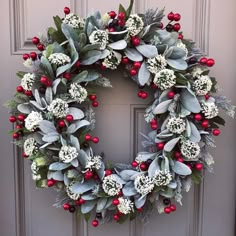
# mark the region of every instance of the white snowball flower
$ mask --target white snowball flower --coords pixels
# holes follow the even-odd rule
[[[39,172],[39,167],[38,167],[36,162],[33,161],[31,165],[32,177],[33,180],[36,181],[41,179],[41,175],[37,172]]]
[[[59,152],[59,158],[62,162],[67,163],[69,163],[75,159],[78,155],[78,153],[75,147],[69,146],[62,146]]]
[[[201,102],[202,113],[203,113],[206,119],[211,119],[217,116],[219,112],[219,110],[215,103],[213,102]]]
[[[42,114],[39,112],[32,111],[26,118],[25,121],[25,128],[30,131],[33,131],[39,127],[39,123],[43,120]]]
[[[166,89],[170,88],[176,84],[176,76],[174,75],[174,71],[169,69],[164,69],[162,70],[161,70],[156,74],[153,82],[162,90],[166,90]]]
[[[137,190],[137,192],[144,196],[151,192],[154,188],[154,183],[152,179],[148,176],[146,176],[143,174],[138,176],[137,176],[134,181],[134,185],[136,190]]]
[[[128,199],[122,198],[124,197],[120,197],[119,199],[118,197],[119,203],[117,206],[117,207],[119,211],[120,212],[124,214],[129,214],[134,211],[134,205],[132,201]]]
[[[23,62],[23,65],[28,68],[31,68],[33,66],[33,62],[32,58],[29,58]]]
[[[71,191],[73,190],[71,188],[74,183],[75,185],[75,183],[73,180],[69,185],[65,187],[66,192],[69,197],[73,200],[78,200],[80,198],[80,194],[77,194]]]
[[[78,83],[72,83],[70,86],[69,93],[72,98],[77,100],[80,104],[81,103],[87,98],[87,90]]]
[[[205,95],[211,90],[212,86],[213,85],[211,80],[209,76],[205,76],[203,75],[201,76],[193,82],[193,90],[194,90],[196,95],[200,96],[204,96]]]
[[[186,159],[190,160],[195,159],[199,156],[200,152],[200,147],[198,143],[190,141],[191,140],[186,140],[182,142],[180,150],[182,154]]]
[[[89,40],[91,44],[100,44],[100,49],[103,50],[105,49],[108,42],[108,33],[106,31],[102,30],[96,30],[94,31],[93,31],[89,37]]]
[[[104,192],[108,194],[110,196],[114,196],[118,195],[120,191],[122,188],[122,184],[118,183],[115,178],[114,176],[110,175],[108,176],[106,176],[103,180],[102,189],[103,187]]]
[[[68,105],[66,102],[59,98],[56,98],[56,99],[52,101],[52,103],[47,107],[48,111],[52,113],[55,117],[59,118],[63,118],[64,117],[68,114],[69,110]]]
[[[204,70],[200,67],[194,67],[192,71],[191,72],[192,76],[196,78],[199,78],[205,70]]]
[[[168,170],[161,170],[156,172],[154,178],[153,176],[153,181],[155,185],[160,186],[164,186],[168,185],[171,181],[172,180],[172,176]]]
[[[88,169],[94,169],[99,170],[101,168],[102,164],[102,157],[100,156],[96,156],[90,157],[90,155],[87,159],[87,162],[85,168]]]
[[[144,23],[141,17],[136,14],[132,14],[134,15],[130,15],[130,16],[126,22],[126,27],[128,31],[131,36],[134,36],[140,33],[142,30],[144,26]]]
[[[37,149],[37,144],[35,139],[33,138],[29,138],[25,140],[24,145],[24,152],[27,156],[31,156],[36,153],[38,148]]]
[[[21,86],[22,86],[24,90],[32,90],[32,87],[35,81],[35,75],[31,73],[26,73],[28,74],[25,74],[21,80]]]
[[[73,13],[70,13],[69,15],[68,13],[62,21],[64,23],[72,27],[73,28],[77,29],[79,28],[83,28],[85,24],[85,21],[81,18]]]
[[[51,64],[56,64],[54,65],[60,66],[70,63],[71,61],[70,57],[63,53],[55,53],[51,54],[48,58],[48,59]]]
[[[157,56],[153,58],[149,58],[147,61],[147,67],[150,72],[154,74],[158,73],[161,70],[166,68],[167,64],[167,62],[164,56],[160,55]]]
[[[117,69],[117,67],[120,63],[121,61],[121,57],[116,56],[116,55],[112,50],[109,55],[106,57],[102,63],[105,67],[113,70]]]
[[[184,132],[186,129],[186,125],[185,121],[181,118],[177,117],[171,117],[168,122],[166,126],[169,131],[176,134],[180,134]]]

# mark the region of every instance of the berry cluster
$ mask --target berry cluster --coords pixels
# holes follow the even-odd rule
[[[110,33],[111,32],[122,31],[124,28],[126,22],[125,18],[126,20],[126,14],[123,12],[119,12],[118,15],[115,11],[111,11],[107,13],[109,14],[107,15],[109,15],[111,19],[108,25],[108,29]]]
[[[180,21],[181,17],[182,16],[178,13],[176,13],[170,12],[167,16],[168,20],[170,20],[170,21],[166,27],[166,30],[169,32],[175,31],[177,32],[181,29],[181,25],[179,23],[171,24],[173,21],[176,22]],[[180,34],[179,39],[182,39],[182,34]]]
[[[171,203],[171,200],[167,198],[163,199],[163,204],[167,206],[164,208],[164,212],[167,214],[171,214],[169,213],[177,211],[176,210],[176,205]]]

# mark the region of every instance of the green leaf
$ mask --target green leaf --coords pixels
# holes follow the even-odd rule
[[[143,44],[136,47],[136,48],[144,57],[148,58],[152,58],[158,55],[158,52],[156,46],[153,45]]]
[[[106,203],[107,205],[107,200],[109,199],[106,198],[101,198],[97,201],[97,205],[96,212],[100,212],[105,209]]]
[[[101,51],[95,50],[91,51],[89,51],[84,55],[83,56],[82,58],[81,56],[81,64],[84,65],[89,65],[93,64],[98,61],[101,57],[102,54]]]
[[[172,59],[168,58],[167,61],[168,65],[175,69],[180,70],[186,70],[188,66],[188,65],[184,59]]]
[[[70,163],[63,163],[59,162],[55,162],[51,164],[50,163],[49,170],[56,171],[63,170],[69,167],[70,165]]]
[[[87,42],[87,38],[85,33],[80,33],[78,37],[78,41],[80,45],[80,48],[84,48]]]
[[[74,120],[79,120],[83,118],[84,117],[84,113],[81,109],[74,107],[69,107],[69,114],[71,114],[73,116]]]
[[[185,164],[178,161],[176,161],[175,160],[174,165],[172,168],[175,173],[180,175],[187,176],[185,175],[190,175],[192,172],[190,168],[186,165]]]
[[[192,176],[191,174],[192,181],[196,184],[200,184],[202,180],[202,177],[200,172],[193,169],[192,172]]]
[[[53,45],[51,44],[47,46],[45,52],[44,50],[44,55],[47,59],[53,52]]]
[[[201,107],[198,100],[195,95],[194,95],[187,90],[187,89],[183,89],[185,90],[182,90],[180,99],[181,103],[183,106],[185,108],[191,112],[195,113],[199,113],[201,111]]]
[[[53,80],[54,80],[55,77],[54,74],[53,70],[51,65],[46,57],[42,56],[41,58],[41,62],[40,65],[41,69],[46,71],[46,75]]]
[[[210,77],[211,81],[212,81],[212,85],[211,92],[215,92],[213,93],[217,92],[216,86],[217,84],[216,78],[212,77]]]
[[[124,50],[127,46],[127,42],[124,40],[121,40],[117,41],[108,45],[108,47],[109,47],[115,50]]]
[[[132,61],[141,61],[143,60],[143,56],[135,49],[131,48],[126,48],[124,52],[127,57]]]
[[[123,5],[121,4],[119,4],[119,12],[124,12],[126,15],[126,11]]]
[[[190,121],[189,122],[189,123],[191,130],[190,140],[194,142],[200,142],[201,138],[201,136],[196,126],[195,125],[195,124]]]
[[[61,27],[62,21],[60,17],[59,16],[55,16],[53,17],[54,21],[54,22],[59,32],[60,30],[61,32]]]
[[[124,185],[124,186],[122,190],[122,191],[125,197],[126,196],[133,196],[137,194],[137,192],[134,186],[134,182],[132,181],[128,182]]]
[[[29,72],[18,71],[16,74],[18,77],[22,79],[24,76],[24,75],[28,73]]]
[[[225,121],[222,117],[218,116],[215,117],[211,119],[210,118],[210,122],[213,122],[220,125],[224,126],[225,125]]]
[[[86,71],[83,71],[75,76],[73,77],[72,77],[71,81],[74,83],[79,83],[84,82],[88,75],[88,71],[84,70]]]
[[[71,191],[77,194],[82,194],[92,189],[93,189],[96,184],[97,183],[93,180],[89,180],[91,181],[87,181],[82,183],[77,183],[73,185],[72,185],[71,189],[73,190]]]
[[[167,100],[158,104],[153,110],[153,114],[162,114],[168,111],[169,105],[171,104],[172,100],[173,99],[168,99],[170,100]]]
[[[171,152],[179,141],[180,139],[180,137],[176,138],[175,138],[169,141],[165,144],[164,149],[166,152]]]
[[[31,106],[27,103],[22,103],[24,104],[19,104],[17,107],[18,111],[24,114],[30,114],[32,110]]]
[[[127,10],[126,11],[126,21],[128,19],[131,13],[133,7],[134,1],[135,0],[131,0],[130,3],[130,4]]]
[[[81,206],[81,210],[82,214],[86,214],[90,212],[91,210],[92,212],[92,210],[95,206],[97,202],[94,200],[90,200],[92,201],[87,201],[83,204]]]
[[[150,73],[148,69],[147,70],[147,65],[145,61],[142,64],[138,74],[138,80],[140,85],[143,86],[148,82],[151,74]]]
[[[180,73],[176,73],[176,78],[177,76],[176,81],[176,83],[180,85],[187,85],[188,84],[188,80],[184,75]]]
[[[156,172],[160,170],[160,168],[158,162],[158,157],[154,159],[150,165],[148,169],[148,176],[152,178],[153,177],[155,176]]]
[[[84,213],[84,218],[86,221],[87,223],[89,221],[91,214],[90,213],[86,213],[85,215]]]

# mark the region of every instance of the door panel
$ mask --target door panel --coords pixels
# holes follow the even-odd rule
[[[19,150],[13,149],[10,137],[6,134],[11,127],[8,121],[7,110],[0,105],[2,125],[0,125],[0,143],[1,157],[0,171],[1,175],[0,182],[2,190],[0,197],[0,234],[4,236],[39,236],[43,235],[72,236],[98,236],[106,234],[130,236],[160,236],[165,235],[188,236],[203,236],[234,235],[235,210],[235,183],[236,175],[234,169],[236,165],[235,155],[236,149],[234,144],[236,139],[235,130],[236,126],[235,121],[227,118],[228,126],[222,130],[222,135],[217,140],[217,149],[211,151],[216,160],[215,173],[207,174],[202,185],[194,188],[184,196],[183,207],[179,206],[177,212],[169,216],[157,214],[155,210],[146,226],[138,221],[128,222],[121,226],[115,223],[101,226],[95,229],[85,222],[76,220],[73,216],[62,210],[52,207],[55,199],[56,193],[51,190],[37,190],[31,178],[29,163],[24,161]],[[98,1],[88,0],[77,1],[73,0],[48,0],[2,0],[1,28],[4,32],[1,36],[1,46],[2,58],[0,66],[2,74],[0,90],[0,103],[2,104],[13,94],[18,82],[15,76],[15,71],[23,69],[21,57],[23,53],[35,50],[30,39],[39,32],[45,33],[45,28],[53,24],[52,15],[63,15],[63,6],[68,6],[75,12],[85,17],[89,11],[98,9],[102,12],[117,9],[119,1],[115,0],[102,0]],[[162,7],[166,6],[166,14],[172,10],[181,13],[182,17],[181,25],[186,38],[194,38],[202,48],[216,60],[217,64],[212,70],[212,74],[217,76],[220,86],[232,101],[236,105],[235,82],[236,69],[234,61],[236,52],[234,45],[235,34],[232,30],[235,17],[236,2],[232,0],[225,0],[223,5],[221,1],[203,0],[184,0],[180,1],[160,0],[135,0],[135,12],[143,12],[149,8]],[[94,147],[97,153],[105,152],[105,158],[117,162],[131,162],[138,151],[142,150],[141,143],[143,139],[139,132],[147,133],[148,126],[143,119],[145,105],[150,101],[151,93],[147,100],[142,100],[137,97],[138,88],[136,84],[123,76],[123,71],[104,73],[107,77],[111,78],[113,88],[99,88],[97,94],[100,107],[96,109],[97,126],[94,134],[100,138],[100,142]],[[128,0],[121,0],[121,4],[128,5]]]

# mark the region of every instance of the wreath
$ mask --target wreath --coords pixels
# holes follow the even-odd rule
[[[209,68],[215,64],[214,60],[206,57],[193,41],[184,39],[180,29],[180,14],[171,12],[167,15],[169,22],[165,27],[161,22],[164,16],[164,10],[150,9],[144,14],[131,14],[133,0],[127,10],[120,4],[118,15],[114,10],[102,15],[98,11],[84,19],[70,12],[68,7],[64,8],[65,18],[54,17],[56,28],[48,27],[47,36],[35,37],[31,40],[37,47],[40,53],[23,54],[24,64],[30,72],[21,71],[16,74],[21,80],[14,97],[7,104],[11,111],[10,122],[14,123],[13,136],[15,144],[23,148],[23,156],[31,161],[32,177],[38,188],[54,188],[58,193],[55,206],[84,216],[87,220],[92,216],[92,225],[96,227],[100,223],[108,222],[112,219],[120,223],[138,216],[144,221],[153,208],[157,208],[159,213],[164,212],[168,214],[176,210],[175,202],[181,203],[183,191],[189,192],[192,182],[200,184],[204,168],[211,171],[214,161],[207,149],[208,146],[214,147],[214,137],[220,134],[219,125],[224,125],[225,121],[219,115],[220,108],[233,118],[235,108],[226,97],[213,95],[217,90],[215,78],[209,76]],[[128,75],[139,87],[138,97],[145,99],[148,95],[144,87],[150,87],[154,95],[152,103],[146,108],[144,118],[150,125],[152,131],[146,134],[142,134],[144,150],[137,154],[133,162],[128,164],[105,162],[103,155],[94,154],[92,145],[99,142],[99,137],[92,137],[91,132],[95,127],[95,115],[94,108],[98,107],[96,92],[96,86],[111,87],[110,79],[103,77],[103,70],[115,70],[119,67],[123,67]]]

